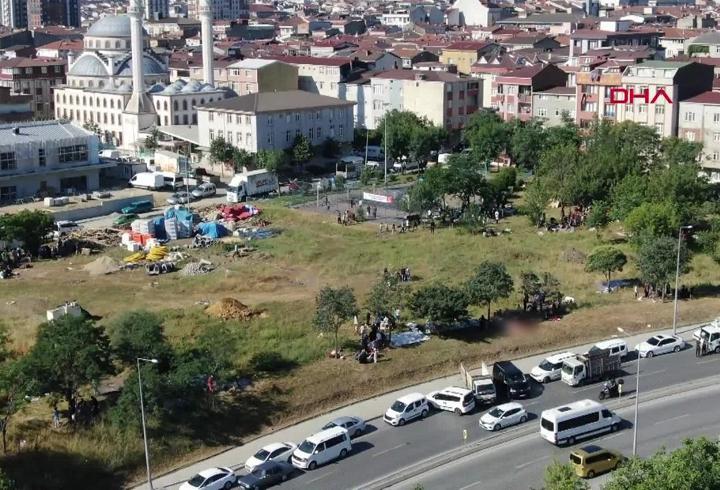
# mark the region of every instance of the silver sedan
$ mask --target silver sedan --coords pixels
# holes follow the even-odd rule
[[[347,416],[341,416],[324,425],[322,428],[324,430],[336,427],[341,427],[346,429],[351,437],[356,437],[360,435],[365,431],[366,427],[365,421],[359,417]]]

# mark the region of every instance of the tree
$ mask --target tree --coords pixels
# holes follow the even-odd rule
[[[42,324],[39,328],[36,342],[23,361],[23,371],[29,378],[36,393],[44,393],[48,392],[60,395],[67,401],[71,412],[75,409],[75,398],[80,388],[87,384],[99,382],[103,376],[113,373],[110,343],[103,329],[87,319],[68,315],[58,320]]]
[[[471,302],[478,305],[483,304],[487,306],[487,318],[491,319],[491,303],[503,298],[508,298],[513,290],[513,278],[508,274],[504,264],[495,262],[483,261],[477,268],[472,278],[467,282],[466,287],[468,298]]]
[[[255,163],[255,159],[254,155],[245,150],[241,148],[234,147],[232,151],[232,161],[235,172],[241,172],[245,168],[252,167]],[[266,150],[259,150],[262,152]]]
[[[442,205],[444,197],[448,189],[448,185],[447,172],[445,168],[438,166],[434,166],[426,170],[406,195],[406,210],[410,212],[420,212],[434,208]]]
[[[480,196],[487,195],[489,190],[485,178],[481,172],[481,168],[474,156],[467,154],[456,154],[450,158],[446,172],[446,193],[455,195],[461,202],[461,210],[464,211],[473,199]]]
[[[610,205],[606,201],[600,200],[598,201],[593,201],[592,205],[590,209],[585,223],[588,227],[593,228],[600,229],[605,227],[609,224],[611,211]]]
[[[313,156],[312,146],[308,138],[301,134],[296,136],[293,142],[292,149],[291,148],[292,159],[295,164],[301,166],[308,162]]]
[[[667,286],[674,277],[676,272],[677,262],[677,240],[671,237],[664,236],[662,237],[650,237],[643,239],[638,249],[637,264],[641,274],[641,278],[647,283],[653,285],[657,289],[662,291],[662,300],[665,297]],[[683,241],[680,250],[680,273],[683,274],[689,270],[688,264],[689,258],[686,246]]]
[[[441,129],[435,127],[427,120],[410,111],[391,110],[385,114],[374,132],[374,139],[379,140],[383,146],[387,148],[387,156],[396,160],[406,157],[421,158],[428,155],[430,151],[435,150],[439,147],[441,137],[444,134]]]
[[[407,290],[397,276],[393,274],[385,274],[378,279],[371,289],[366,300],[366,308],[376,315],[388,315],[395,316],[395,310],[403,307],[405,303]]]
[[[658,489],[669,490],[680,490],[711,489],[720,488],[720,443],[702,437],[697,439],[686,439],[680,448],[670,452],[662,450],[648,458],[632,458],[612,473],[608,481],[604,486],[604,490],[654,490]]]
[[[489,193],[495,206],[504,206],[507,202],[509,196],[516,185],[517,177],[517,170],[513,167],[504,167],[497,173],[493,175],[489,183]]]
[[[340,150],[340,146],[338,142],[332,138],[326,138],[322,144],[321,152],[324,157],[328,158],[332,158],[336,157]]]
[[[16,489],[14,481],[12,480],[0,469],[0,490],[12,490]]]
[[[410,300],[409,305],[412,311],[417,315],[438,323],[448,323],[466,316],[469,302],[465,291],[440,284],[435,284],[421,288],[413,294]]]
[[[89,121],[83,124],[83,129],[84,129],[93,133],[97,135],[97,136],[101,136],[102,135],[102,131],[98,124],[93,121]]]
[[[636,208],[642,204],[647,200],[648,186],[648,180],[647,175],[633,174],[625,177],[612,189],[611,198],[611,218],[619,220],[623,220]]]
[[[633,210],[625,219],[625,225],[627,228],[638,241],[648,237],[672,236],[676,234],[680,224],[680,219],[674,206],[670,202],[656,203],[645,202]]]
[[[334,289],[330,287],[324,287],[319,293],[316,299],[316,311],[314,321],[315,327],[322,332],[332,333],[334,336],[334,350],[337,356],[339,351],[338,332],[343,323],[353,318],[357,311],[357,305],[355,296],[351,288],[345,287]]]
[[[26,402],[26,396],[29,388],[27,378],[21,368],[20,362],[17,358],[17,353],[11,349],[10,339],[7,330],[4,326],[0,326],[0,432],[2,436],[3,453],[7,453],[7,435],[12,417],[23,407]],[[2,486],[0,483],[0,490]]]
[[[135,365],[137,357],[155,358],[161,361],[161,366],[166,365],[169,361],[172,354],[171,349],[164,334],[162,319],[156,314],[143,310],[135,310],[123,313],[109,325],[110,342],[117,356],[123,363],[129,366]]]
[[[466,126],[464,133],[464,137],[470,144],[475,158],[483,164],[491,161],[497,158],[500,154],[506,150],[509,145],[510,135],[507,124],[501,119],[495,111],[485,109],[481,109],[473,114],[470,118]]]
[[[23,210],[17,213],[0,215],[0,239],[8,242],[17,241],[21,242],[27,251],[33,254],[37,254],[41,244],[45,241],[45,237],[52,232],[54,225],[54,219],[51,213],[38,210]]]
[[[221,136],[213,139],[210,146],[210,158],[216,163],[222,163],[226,165],[233,159],[233,146],[230,144]]]
[[[153,129],[150,135],[147,136],[144,142],[145,149],[152,151],[157,149],[159,146],[158,142],[160,137],[160,133],[157,129]]]
[[[518,119],[514,119],[510,128],[511,134],[509,142],[509,153],[512,160],[517,166],[530,170],[534,170],[539,162],[540,156],[545,148],[545,132],[543,126],[542,121],[535,119],[525,122]]]
[[[558,201],[564,215],[564,208],[578,202],[580,194],[580,189],[578,184],[582,179],[579,169],[582,156],[578,148],[571,144],[563,144],[549,149],[543,153],[538,170],[538,176],[546,185],[546,190],[550,197]]]
[[[257,154],[257,163],[259,167],[278,174],[286,168],[288,159],[286,153],[280,150],[260,150]]]
[[[627,256],[619,249],[612,246],[603,246],[595,249],[588,258],[585,269],[588,272],[599,272],[603,273],[609,288],[611,279],[611,273],[621,271],[627,262]]]
[[[543,490],[590,490],[589,484],[578,477],[573,468],[568,464],[563,464],[555,461],[546,468],[544,476],[544,485]]]
[[[534,179],[527,187],[524,195],[525,201],[523,209],[533,225],[539,226],[550,200],[550,192],[546,183],[539,179]]]

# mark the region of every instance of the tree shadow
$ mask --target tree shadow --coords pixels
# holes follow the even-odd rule
[[[690,291],[690,299],[695,299],[707,297],[715,297],[720,296],[720,285],[716,285],[707,283],[703,283],[692,287]],[[687,299],[679,295],[679,299]]]
[[[122,486],[122,479],[113,474],[100,462],[86,457],[63,452],[48,450],[23,451],[4,457],[2,461],[2,468],[14,482],[16,490],[65,490],[69,489],[88,490],[94,489],[120,490]]]
[[[287,373],[299,367],[299,365],[295,360],[289,359],[277,352],[271,351],[264,351],[253,355],[249,362],[250,367],[252,368],[254,373],[263,373],[270,374]]]

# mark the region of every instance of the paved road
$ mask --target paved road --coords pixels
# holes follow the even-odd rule
[[[481,489],[524,489],[541,487],[544,469],[554,460],[567,461],[572,448],[558,448],[541,439],[536,429],[530,434],[524,435],[506,443],[484,450],[435,469],[390,488],[397,490],[413,490],[418,484],[427,489],[455,489],[460,490]],[[715,439],[720,431],[720,416],[716,410],[720,400],[720,384],[709,387],[701,388],[682,394],[640,403],[638,441],[638,454],[643,457],[650,455],[662,447],[670,449],[680,446],[684,438],[704,435]],[[627,429],[591,441],[602,446],[618,450],[627,456],[631,455],[633,431],[630,422],[626,422]],[[625,420],[632,421],[635,409],[631,406],[616,411]],[[609,475],[604,475],[592,481],[592,487],[599,488]]]
[[[353,454],[346,459],[298,476],[281,487],[323,489],[356,488],[385,477],[389,477],[402,469],[431,457],[480,441],[492,442],[497,435],[480,429],[477,423],[478,413],[462,417],[443,412],[434,414],[425,420],[410,423],[403,427],[392,427],[377,419],[371,420],[372,430],[355,441]],[[215,465],[239,468],[245,460],[260,447],[271,442],[288,440],[297,441],[316,431],[328,420],[340,414],[357,415],[369,420],[380,416],[397,396],[414,391],[427,392],[460,382],[459,376],[452,376],[377,397],[262,437],[250,444],[232,449],[210,459],[176,471],[155,480],[155,488],[175,488],[199,470]],[[710,355],[698,361],[691,348],[682,352],[641,360],[641,390],[648,391],[686,383],[689,379],[698,379],[716,375],[720,366],[720,355]],[[546,408],[583,398],[596,398],[600,385],[572,388],[560,382],[547,385],[534,385],[534,397],[524,403],[531,413],[538,414]],[[516,361],[519,367],[527,372],[542,359],[541,355]],[[627,374],[628,387],[634,387],[635,362],[628,362],[623,366]],[[633,346],[648,334],[628,339],[628,345]],[[468,430],[468,441],[464,443],[462,438],[463,428]],[[574,349],[579,352],[588,349],[587,345]]]

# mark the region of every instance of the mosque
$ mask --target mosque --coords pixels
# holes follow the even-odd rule
[[[200,16],[203,44],[204,82],[179,80],[169,84],[168,60],[152,52],[146,38],[147,34],[142,25],[142,0],[132,0],[127,15],[105,16],[92,25],[85,34],[83,54],[70,59],[66,85],[55,87],[55,118],[71,120],[77,125],[94,124],[99,127],[102,141],[126,150],[137,150],[142,146],[147,136],[158,126],[197,124],[196,106],[222,99],[231,95],[228,89],[215,87],[212,66],[212,12],[208,4],[210,0],[201,0]]]

